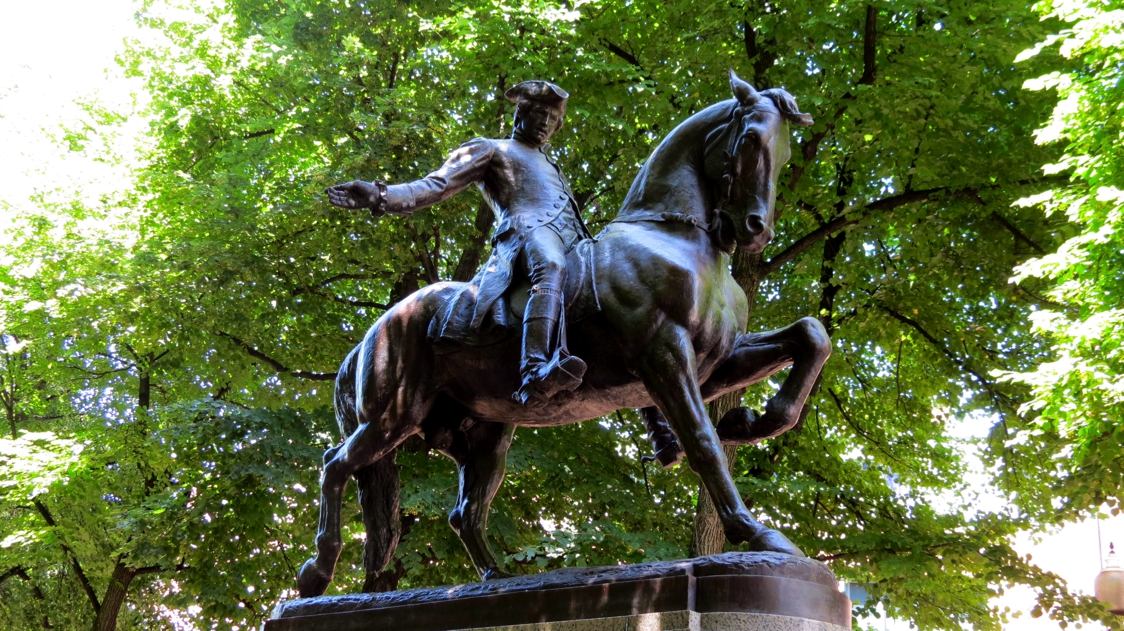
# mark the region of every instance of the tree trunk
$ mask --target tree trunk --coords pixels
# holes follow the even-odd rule
[[[726,539],[725,534],[712,501],[704,487],[699,484],[697,508],[693,526],[689,555],[695,557],[722,553]],[[737,250],[732,257],[732,270],[735,280],[747,295],[749,317],[753,314],[757,290],[765,275],[762,257]],[[709,404],[708,408],[711,424],[715,425],[730,410],[740,405],[745,390],[739,390],[719,397]],[[737,452],[737,446],[728,446],[723,448],[727,463],[727,468],[732,474]]]
[[[125,564],[126,557],[120,556],[117,561],[105,593],[103,597],[94,622],[93,631],[116,631],[118,614],[127,597],[130,584],[137,574],[137,570]],[[141,423],[148,419],[145,415],[151,406],[151,374],[152,366],[157,359],[152,352],[144,356],[147,361],[140,371],[138,387],[138,407],[145,411],[140,415]],[[155,484],[155,479],[150,471],[145,473],[146,492],[150,492]]]
[[[117,618],[119,611],[126,599],[129,586],[136,574],[136,569],[127,567],[120,559],[116,564],[111,578],[93,626],[93,631],[116,631]]]

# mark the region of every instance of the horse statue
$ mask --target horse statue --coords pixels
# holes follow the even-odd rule
[[[594,291],[600,310],[566,326],[570,349],[589,363],[581,387],[554,396],[539,407],[527,407],[510,397],[519,385],[520,338],[438,354],[427,336],[432,318],[463,284],[443,281],[415,292],[382,315],[344,362],[336,382],[336,411],[344,441],[325,452],[316,553],[299,571],[298,586],[301,597],[321,596],[330,584],[341,549],[341,497],[349,477],[356,477],[368,536],[364,557],[369,580],[388,564],[399,539],[396,448],[414,433],[456,462],[460,478],[458,499],[448,518],[483,580],[505,576],[485,537],[489,506],[504,476],[506,455],[516,426],[547,427],[595,419],[621,408],[659,408],[714,503],[728,541],[754,549],[804,556],[784,535],[757,522],[747,510],[728,471],[720,437],[707,415],[706,402],[762,380],[790,364],[793,368],[760,414],[740,407],[727,416],[740,445],[775,437],[794,426],[830,352],[830,339],[817,319],[805,318],[780,330],[746,334],[748,300],[731,275],[729,254],[737,247],[759,254],[773,238],[777,179],[791,155],[788,123],[811,126],[812,117],[799,111],[793,96],[778,88],[759,92],[730,72],[733,97],[710,106],[678,125],[656,148],[636,178],[617,217],[583,251],[591,273],[586,291]]]

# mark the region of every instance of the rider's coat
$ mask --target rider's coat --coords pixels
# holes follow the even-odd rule
[[[558,219],[570,220],[584,239],[590,236],[577,210],[578,204],[561,170],[549,156],[546,145],[536,148],[514,139],[491,139],[477,138],[462,145],[452,153],[439,169],[417,181],[388,186],[385,210],[389,213],[408,213],[440,202],[476,183],[498,219],[492,240],[493,254],[476,276],[434,319],[429,336],[433,341],[483,343],[499,339],[512,324],[501,299],[511,283],[513,270],[523,246],[523,234]]]

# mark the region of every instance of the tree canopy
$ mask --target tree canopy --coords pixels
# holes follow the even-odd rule
[[[113,129],[129,116],[145,116],[150,132],[118,195],[87,200],[60,190],[13,220],[8,249],[0,255],[0,392],[9,434],[0,447],[0,619],[9,628],[254,627],[293,589],[296,569],[311,554],[321,453],[338,440],[330,407],[337,364],[387,306],[427,283],[470,277],[487,254],[493,218],[477,193],[465,193],[410,217],[380,219],[328,206],[321,189],[349,179],[407,181],[423,176],[466,139],[509,134],[512,109],[501,94],[521,79],[547,78],[571,92],[565,127],[552,141],[594,233],[611,220],[645,156],[679,121],[729,95],[728,67],[760,88],[785,87],[817,122],[793,131],[794,155],[779,192],[777,238],[762,256],[734,255],[731,269],[752,300],[751,330],[768,330],[812,314],[826,325],[835,347],[804,423],[784,436],[734,453],[733,473],[752,510],[845,580],[865,584],[872,597],[857,613],[884,611],[924,629],[999,628],[1008,616],[988,601],[1012,584],[1034,586],[1041,612],[1065,622],[1112,618],[1012,549],[1014,532],[1045,528],[1118,503],[1121,474],[1119,256],[1115,228],[1120,222],[1120,12],[1115,3],[1043,5],[1041,15],[1021,2],[716,2],[465,0],[456,3],[320,0],[193,2],[144,3],[137,16],[157,37],[131,43],[119,62],[146,87],[139,112],[109,111],[93,102],[64,136],[73,152],[112,151]],[[525,573],[560,567],[665,559],[718,549],[694,475],[686,467],[664,472],[639,460],[649,449],[635,411],[562,428],[517,431],[489,528],[510,569]],[[452,463],[411,439],[396,454],[402,474],[402,541],[380,585],[401,588],[475,580],[468,558],[445,521],[457,489]],[[359,505],[351,500],[344,555],[330,594],[362,588]],[[1005,501],[993,510],[977,501],[973,474]],[[745,403],[760,407],[774,383],[747,391]]]

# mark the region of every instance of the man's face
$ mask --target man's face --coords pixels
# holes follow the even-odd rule
[[[544,145],[562,121],[563,113],[559,109],[540,102],[532,102],[529,108],[520,115],[519,126],[519,131],[523,138],[538,145]]]

